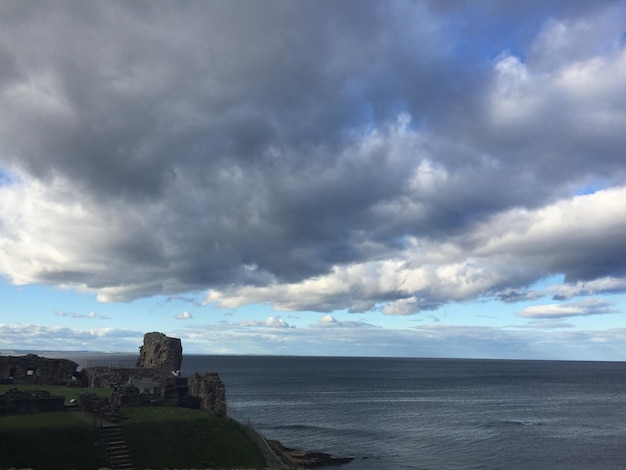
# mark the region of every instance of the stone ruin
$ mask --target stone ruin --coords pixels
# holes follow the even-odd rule
[[[78,364],[72,361],[65,359],[53,359],[41,357],[34,354],[29,354],[25,356],[0,356],[0,383],[16,384],[67,385],[76,380],[78,376],[77,371]]]
[[[144,342],[140,349],[140,356],[137,362],[137,367],[142,368],[150,368],[163,369],[176,372],[180,370],[182,362],[182,346],[180,338],[167,337],[165,334],[157,332],[144,334]]]
[[[225,417],[227,412],[225,387],[217,373],[194,374],[188,378],[180,377],[182,361],[182,346],[180,338],[172,338],[157,332],[145,334],[144,341],[136,367],[111,367],[101,366],[84,368],[78,374],[76,362],[65,359],[48,359],[32,354],[17,357],[9,356],[0,356],[0,383],[54,385],[81,385],[87,387],[110,387],[114,389],[111,400],[111,406],[138,405],[153,405],[164,404],[200,408]],[[12,400],[11,408],[29,409],[33,410],[57,405],[42,395],[38,398],[15,395],[4,400]],[[41,406],[32,401],[40,398]],[[84,403],[92,403],[93,399]]]
[[[180,377],[180,370],[182,363],[182,347],[180,339],[168,337],[162,333],[152,332],[144,335],[144,341],[136,367],[132,368],[101,367],[89,367],[82,370],[84,384],[89,387],[114,387],[111,402],[112,406],[164,404],[201,408],[224,417],[227,413],[225,386],[216,373],[207,373],[202,376],[195,374],[188,378]]]
[[[41,357],[34,354],[29,354],[25,356],[0,356],[0,383],[18,385],[58,385],[67,386],[79,384],[77,371],[78,363],[65,359],[53,359]],[[34,390],[28,391],[20,390],[16,387],[8,390],[0,398],[0,416],[11,414],[27,414],[51,411],[63,411],[65,397],[52,395],[46,390]]]
[[[17,388],[8,390],[4,395],[0,395],[0,416],[15,414],[29,414],[41,412],[60,411],[64,411],[65,396],[53,396],[49,392],[44,390],[28,391],[18,390]]]
[[[208,372],[202,375],[195,373],[187,379],[188,391],[188,397],[199,399],[198,407],[204,409],[213,411],[220,415],[226,415],[226,399],[225,386],[217,373]]]

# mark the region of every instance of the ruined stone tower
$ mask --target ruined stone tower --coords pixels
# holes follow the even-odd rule
[[[140,356],[137,363],[137,367],[164,369],[170,371],[177,371],[181,369],[182,359],[182,345],[180,339],[169,337],[162,333],[156,332],[152,332],[144,334],[144,340],[143,345],[140,349]]]
[[[227,415],[225,386],[216,372],[207,372],[201,376],[195,372],[190,378],[181,377],[179,373],[182,363],[182,346],[180,338],[173,338],[158,332],[144,334],[144,342],[140,349],[140,355],[135,368],[97,366],[83,369],[82,373],[84,381],[90,387],[103,387],[112,386],[115,390],[110,401],[116,406],[151,403],[172,404],[203,409],[221,416]]]

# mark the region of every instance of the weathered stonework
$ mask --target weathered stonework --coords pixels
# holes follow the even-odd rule
[[[114,406],[112,406],[108,399],[101,397],[94,393],[83,393],[78,396],[78,399],[76,405],[79,410],[86,411],[97,415],[111,422],[117,423],[121,421],[122,415],[118,409]]]
[[[225,417],[227,413],[225,386],[217,373],[194,374],[187,378],[179,376],[182,362],[182,345],[180,339],[168,337],[161,333],[152,332],[145,335],[136,367],[115,367],[101,366],[84,368],[79,374],[77,370],[78,364],[66,359],[50,359],[31,354],[24,356],[0,356],[0,382],[19,384],[64,385],[74,384],[89,387],[112,387],[114,391],[111,401],[113,407],[128,405],[165,404],[201,408]],[[18,409],[18,412],[33,412],[24,410],[63,409],[63,397],[59,397],[15,395],[7,398],[3,396],[0,405],[5,411]],[[81,410],[104,409],[103,400],[92,394],[83,394],[80,403]]]
[[[200,400],[200,408],[204,409],[222,416],[226,416],[227,412],[225,386],[217,373],[205,373],[202,377],[197,373],[195,373],[187,379],[188,393],[189,397],[198,397]]]
[[[53,396],[49,392],[44,390],[32,391],[24,391],[16,389],[12,389],[7,391],[4,395],[0,395],[0,416],[11,414],[30,414],[42,412],[59,411],[64,411],[65,396]]]
[[[83,385],[90,387],[113,387],[114,391],[111,401],[113,406],[157,404],[166,404],[199,408],[224,416],[227,412],[225,387],[217,373],[206,373],[203,377],[196,373],[188,378],[180,377],[180,369],[182,362],[182,347],[180,339],[168,337],[161,333],[152,332],[144,335],[144,343],[140,350],[140,355],[135,368],[123,368],[99,366],[82,369]]]
[[[143,345],[140,349],[140,356],[136,367],[147,368],[156,368],[165,369],[171,371],[176,371],[180,370],[182,362],[182,345],[180,339],[169,337],[162,333],[154,332],[144,334],[144,341]]]
[[[65,385],[71,382],[77,373],[78,364],[72,361],[65,359],[53,359],[41,357],[34,354],[29,354],[25,356],[0,356],[0,379],[2,382],[18,384]]]
[[[131,380],[131,378],[146,371],[141,368],[120,368],[99,366],[97,367],[89,367],[82,370],[82,379],[86,387],[113,387],[126,384]]]

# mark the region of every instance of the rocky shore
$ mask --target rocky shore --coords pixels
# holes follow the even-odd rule
[[[350,457],[335,457],[329,454],[317,452],[310,452],[288,448],[284,447],[278,440],[268,440],[267,442],[276,453],[283,456],[296,468],[303,468],[303,469],[324,467],[344,465],[350,462],[354,459]]]

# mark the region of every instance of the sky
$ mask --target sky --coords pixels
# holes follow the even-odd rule
[[[136,352],[145,332],[156,331],[181,338],[185,353],[504,358],[626,361],[626,4],[622,1],[465,1],[339,0],[40,1],[2,0],[0,4],[0,350],[74,350]]]

